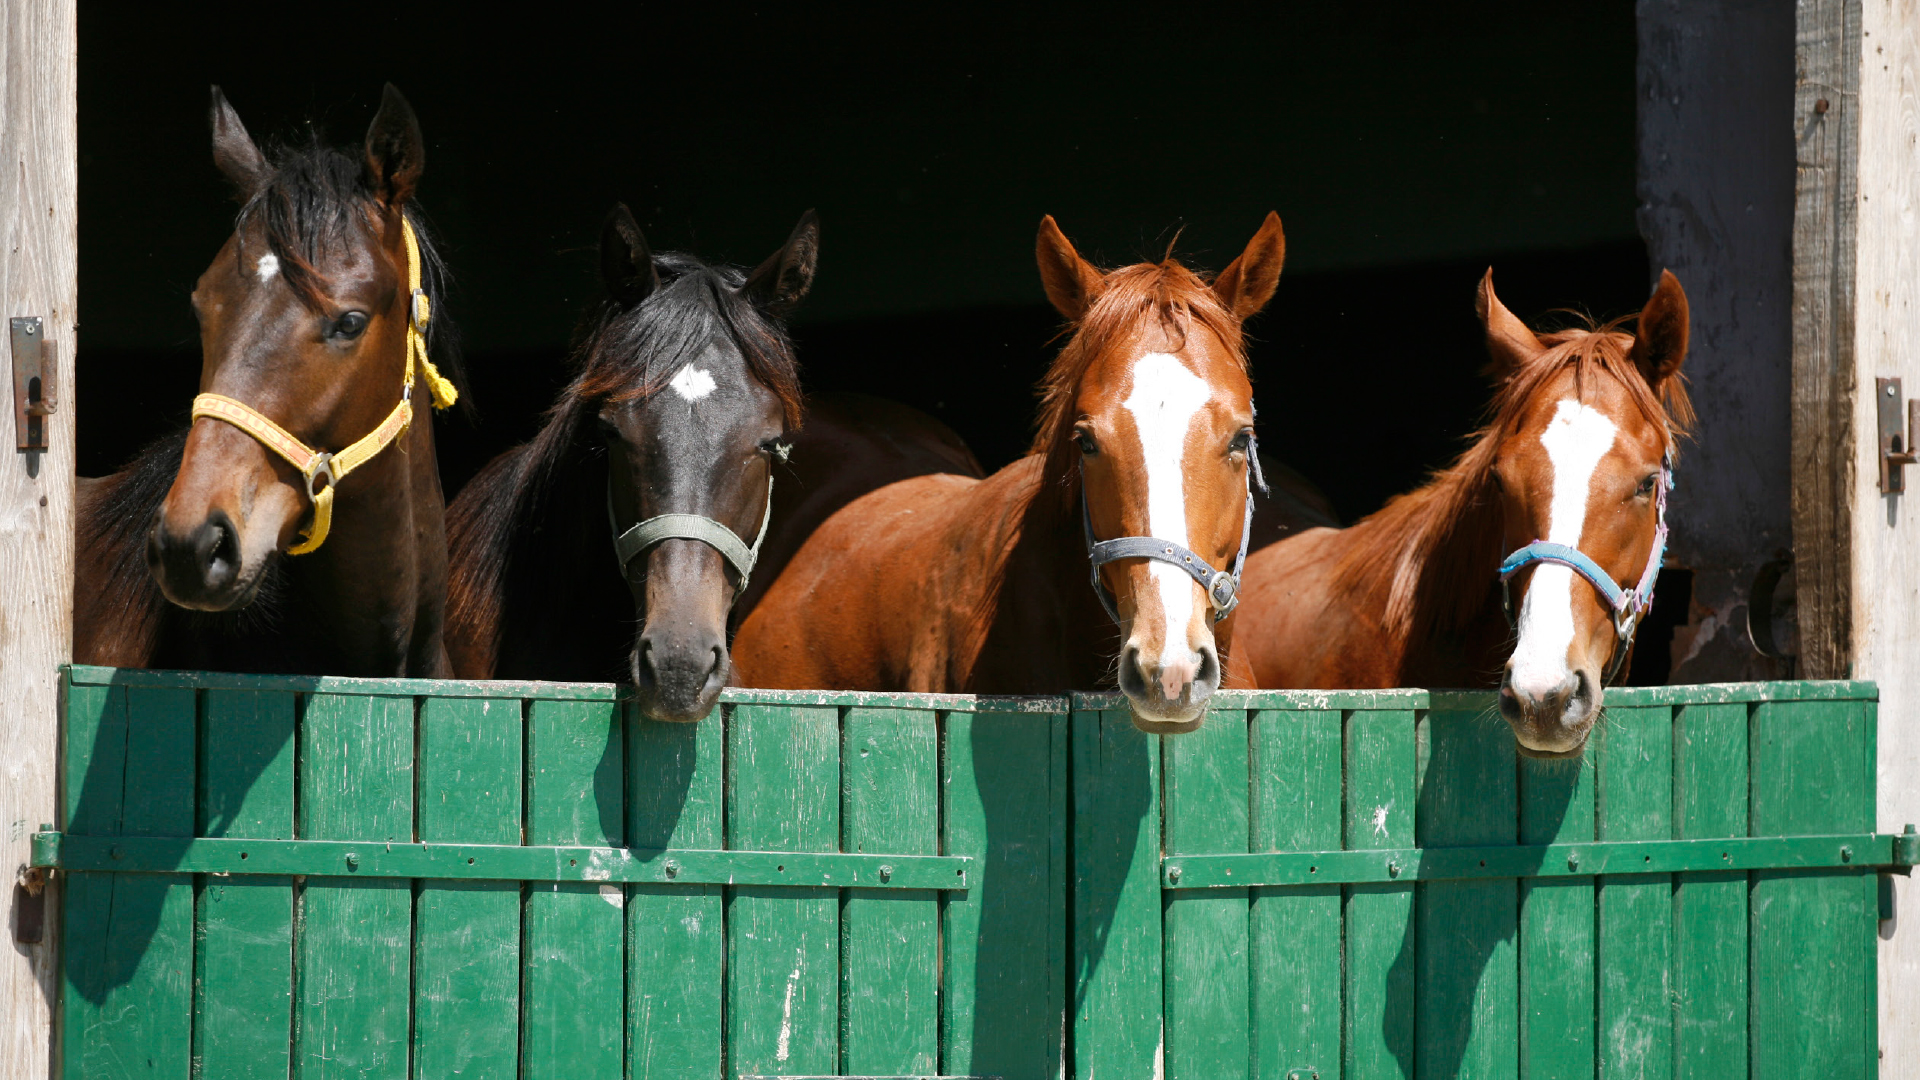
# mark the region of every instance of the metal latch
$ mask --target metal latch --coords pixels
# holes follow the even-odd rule
[[[1902,493],[1904,489],[1903,466],[1920,463],[1920,454],[1915,453],[1914,436],[1920,433],[1920,399],[1904,401],[1901,378],[1876,378],[1875,383],[1878,429],[1879,490],[1884,494]],[[1903,424],[1902,403],[1907,406]]]
[[[47,450],[48,446],[46,417],[55,412],[56,356],[54,343],[47,341],[43,321],[40,316],[11,317],[10,328],[17,443],[18,450]]]

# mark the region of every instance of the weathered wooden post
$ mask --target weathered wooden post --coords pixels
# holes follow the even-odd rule
[[[1920,392],[1920,168],[1920,5],[1908,0],[1803,0],[1797,5],[1796,82],[1792,122],[1798,150],[1794,242],[1792,441],[1793,512],[1802,661],[1808,678],[1871,678],[1880,684],[1878,826],[1888,831],[1920,818],[1920,575],[1920,473],[1900,466],[1898,454],[1911,451],[1908,400]],[[1910,1075],[1920,1066],[1920,895],[1906,878],[1888,879],[1896,895],[1893,917],[1881,922],[1879,1015],[1883,1076]]]
[[[0,214],[5,214],[4,244],[0,246],[0,297],[4,297],[10,377],[0,377],[12,406],[3,422],[17,448],[0,472],[0,843],[4,844],[10,949],[0,949],[0,1080],[40,1080],[53,1074],[51,1008],[56,984],[54,898],[26,875],[30,836],[40,823],[56,821],[59,665],[70,656],[73,569],[74,427],[73,374],[77,326],[77,252],[76,0],[5,0],[0,6]]]

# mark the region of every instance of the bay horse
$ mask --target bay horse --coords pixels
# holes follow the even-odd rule
[[[454,382],[440,376],[429,350],[456,376],[438,308],[444,268],[412,202],[424,164],[424,143],[413,110],[389,84],[361,149],[351,154],[316,142],[263,153],[217,86],[211,104],[214,160],[242,203],[233,231],[191,294],[203,348],[203,367],[190,428],[149,448],[119,474],[81,482],[77,509],[75,658],[85,663],[287,673],[441,677],[450,674],[442,638],[446,564],[442,498],[431,422],[415,416],[420,401],[449,406],[458,395]]]
[[[813,533],[739,628],[733,650],[741,684],[754,687],[1033,694],[1090,687],[1114,673],[1142,730],[1192,731],[1219,682],[1230,641],[1235,569],[1247,543],[1254,413],[1240,324],[1272,298],[1285,253],[1279,216],[1270,214],[1242,255],[1209,283],[1170,257],[1103,273],[1081,258],[1050,216],[1041,221],[1036,254],[1045,290],[1073,332],[1043,380],[1040,424],[1030,455],[984,479],[940,474],[894,483],[848,504]]]
[[[495,458],[459,493],[447,515],[450,555],[449,648],[453,667],[461,678],[521,678],[596,681],[631,677],[642,712],[658,720],[691,721],[706,716],[731,673],[726,635],[735,595],[749,583],[768,526],[774,474],[803,405],[794,353],[781,321],[809,290],[817,264],[818,224],[808,210],[783,246],[751,272],[705,263],[692,255],[652,251],[628,208],[619,204],[601,229],[600,269],[607,296],[588,313],[575,354],[576,371],[533,440]]]
[[[1677,278],[1665,271],[1630,334],[1627,320],[1537,335],[1499,302],[1487,271],[1477,297],[1496,385],[1490,421],[1460,457],[1426,484],[1345,530],[1315,529],[1261,550],[1247,562],[1237,658],[1260,688],[1380,688],[1400,686],[1494,686],[1521,753],[1532,757],[1578,757],[1601,708],[1604,685],[1626,665],[1637,620],[1648,608],[1664,551],[1666,499],[1677,442],[1693,419],[1680,371],[1688,344],[1688,305]]]

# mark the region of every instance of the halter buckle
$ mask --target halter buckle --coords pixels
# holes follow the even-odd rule
[[[1209,582],[1207,589],[1210,601],[1216,610],[1224,611],[1233,606],[1237,598],[1237,584],[1231,572],[1225,570],[1215,571]]]

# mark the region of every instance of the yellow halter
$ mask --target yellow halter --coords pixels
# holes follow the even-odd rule
[[[329,533],[335,488],[340,480],[381,452],[409,427],[412,417],[411,396],[417,361],[435,408],[444,410],[457,400],[457,389],[439,373],[427,354],[424,332],[431,316],[430,303],[422,287],[422,266],[415,230],[402,214],[402,225],[407,256],[410,299],[405,374],[400,402],[374,430],[334,455],[314,450],[273,421],[242,402],[219,394],[202,393],[193,400],[192,418],[210,417],[237,427],[301,471],[306,491],[314,504],[314,522],[300,533],[307,539],[287,550],[290,555],[307,554],[319,548]],[[323,485],[316,491],[316,479]]]

